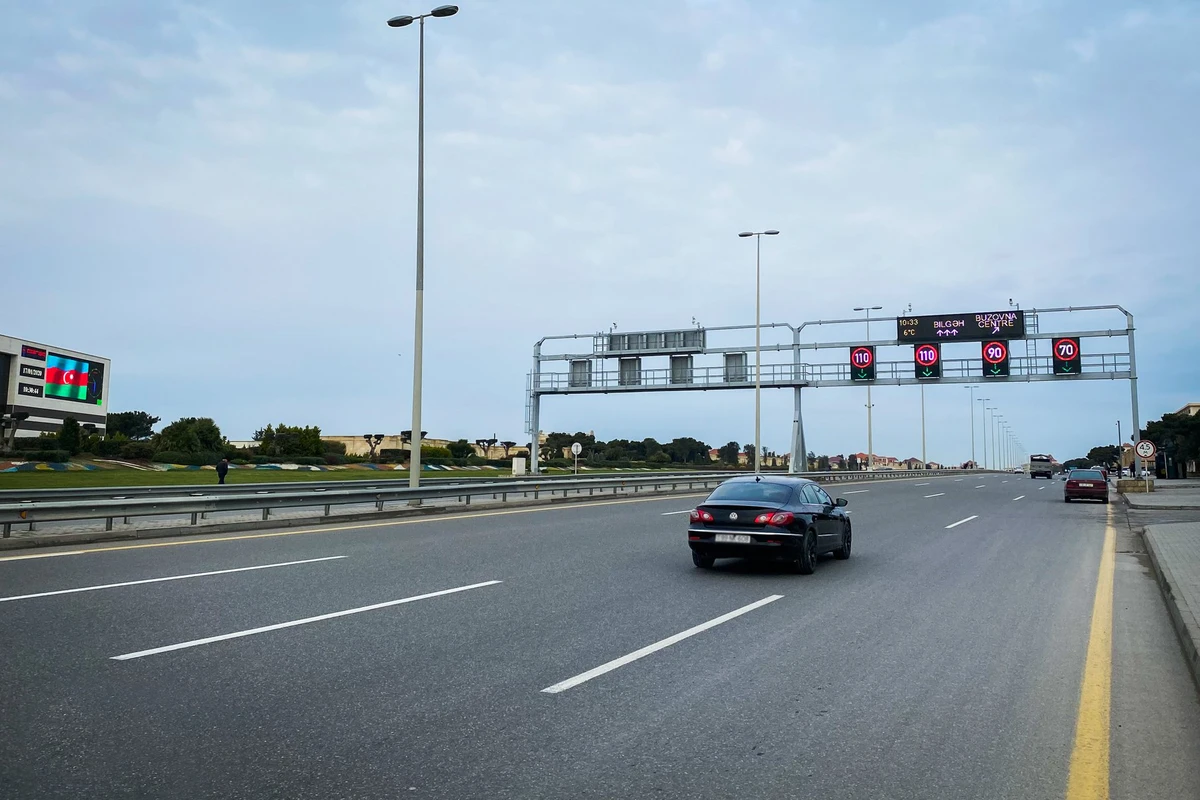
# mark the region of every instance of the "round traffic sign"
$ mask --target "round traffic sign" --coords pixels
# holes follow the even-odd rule
[[[1135,446],[1135,453],[1141,458],[1146,460],[1153,459],[1156,455],[1156,445],[1151,441],[1142,439]]]
[[[915,359],[920,366],[930,367],[936,364],[938,360],[938,350],[934,345],[925,344],[917,347],[915,353]]]
[[[982,356],[985,361],[990,364],[998,364],[1002,363],[1007,359],[1008,353],[1007,345],[1003,342],[999,341],[992,341],[984,344],[982,352]]]
[[[869,367],[873,364],[874,356],[870,348],[861,346],[853,349],[850,356],[851,362],[855,368],[865,368]]]
[[[1054,343],[1054,353],[1058,359],[1067,361],[1072,360],[1078,355],[1078,344],[1076,340],[1071,338],[1058,339]]]
[[[574,455],[578,456],[582,451],[582,445],[578,442],[574,442],[571,446],[570,450]]]

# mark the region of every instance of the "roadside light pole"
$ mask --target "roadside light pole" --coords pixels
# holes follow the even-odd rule
[[[926,431],[925,408],[925,384],[920,384],[921,415],[922,458],[922,469],[927,468],[928,463],[926,448]]]
[[[758,232],[742,232],[738,234],[740,238],[754,237],[756,242],[756,284],[755,317],[755,415],[754,473],[761,473],[762,456],[761,451],[761,323],[761,236],[766,235],[774,236],[779,234],[778,230],[771,229]],[[804,454],[805,460],[808,455]]]
[[[976,458],[975,443],[974,408],[974,403],[973,390],[980,387],[977,385],[969,385],[966,387],[970,392],[970,403],[969,407],[971,428],[971,461],[973,468],[977,468]]]
[[[979,398],[977,401],[981,403],[981,422],[984,426],[984,434],[982,438],[983,450],[983,468],[988,469],[988,449],[987,444],[988,440],[986,424],[987,420],[986,413],[988,409],[986,403],[990,401],[990,398]]]
[[[416,279],[414,325],[414,341],[412,423],[412,441],[410,445],[410,487],[415,488],[419,486],[421,470],[421,419],[423,352],[424,232],[424,25],[427,17],[450,17],[460,10],[454,5],[442,5],[425,14],[396,16],[388,20],[387,24],[394,28],[406,27],[416,20],[419,24],[418,106],[417,190]]]
[[[996,470],[1001,468],[1000,461],[1001,461],[999,448],[998,444],[999,440],[999,421],[1003,419],[1002,415],[995,414],[992,421],[993,466]]]
[[[867,410],[868,434],[868,471],[873,471],[874,467],[873,440],[873,429],[872,414],[873,406],[871,396],[871,385],[869,381],[867,384],[867,402],[866,406]],[[874,310],[882,310],[881,306],[854,307],[855,312],[862,311],[866,312],[866,330],[867,336],[866,338],[868,346],[870,342],[870,312]]]

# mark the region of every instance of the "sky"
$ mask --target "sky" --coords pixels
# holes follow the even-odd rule
[[[1040,308],[1117,303],[1135,315],[1142,420],[1200,399],[1196,322],[1200,296],[1195,200],[1200,189],[1200,5],[1192,2],[792,0],[539,0],[463,0],[459,15],[426,25],[426,220],[423,427],[431,437],[530,440],[523,427],[533,344],[542,336],[754,323],[754,246],[738,231],[780,229],[762,244],[763,322],[851,318],[853,306],[881,305],[880,316]],[[418,29],[387,27],[389,16],[428,10],[390,2],[46,0],[9,9],[0,37],[0,233],[0,333],[110,357],[110,409],[214,418],[232,440],[270,423],[317,424],[326,434],[394,433],[412,426]],[[753,391],[550,397],[542,403],[542,430],[594,431],[600,439],[693,436],[712,444],[753,441]],[[1028,449],[1068,459],[1130,431],[1127,381],[989,385],[986,394]],[[820,454],[866,450],[865,392],[859,387],[804,390],[807,445]],[[927,458],[950,464],[970,458],[970,396],[960,385],[925,389]],[[914,386],[873,390],[875,452],[921,457],[920,391]],[[763,391],[763,446],[786,452],[791,428],[792,392]],[[1095,320],[1102,329],[1125,327],[1119,312]],[[1121,338],[1094,347],[1122,350]]]

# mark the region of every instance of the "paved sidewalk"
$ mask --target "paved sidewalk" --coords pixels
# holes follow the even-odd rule
[[[1191,509],[1200,510],[1200,488],[1195,489],[1187,488],[1172,488],[1164,490],[1161,484],[1155,486],[1155,491],[1150,493],[1128,493],[1124,496],[1130,508],[1139,509]]]
[[[1200,522],[1148,526],[1145,530],[1145,539],[1148,552],[1182,646],[1191,674],[1200,688],[1200,616],[1200,553]]]

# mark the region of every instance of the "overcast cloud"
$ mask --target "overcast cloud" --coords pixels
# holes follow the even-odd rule
[[[1120,302],[1137,316],[1142,417],[1153,418],[1200,398],[1196,200],[1200,186],[1200,6],[1194,3],[1021,0],[974,2],[655,0],[648,2],[464,0],[460,15],[427,25],[426,428],[432,436],[529,440],[522,427],[533,342],[547,334],[623,331],[754,322],[753,244],[735,237],[741,229],[781,228],[783,235],[763,242],[764,321],[841,318],[865,301],[891,314],[971,311]],[[270,422],[319,425],[327,433],[396,432],[409,426],[412,360],[417,30],[386,27],[388,16],[425,10],[391,2],[200,2],[45,0],[9,10],[0,38],[0,246],[4,333],[111,357],[112,409],[214,417],[232,439]],[[752,392],[547,398],[543,430],[593,430],[602,438],[693,435],[715,445],[753,437]],[[1130,419],[1126,382],[989,385],[988,392],[1029,448],[1067,457],[1116,436],[1116,419]],[[862,389],[805,391],[809,448],[834,453],[866,449]],[[875,450],[900,457],[920,455],[919,390],[900,386],[875,391]],[[926,389],[930,459],[953,463],[969,457],[967,391],[955,385]],[[791,419],[790,392],[764,392],[764,445],[786,451]],[[1119,314],[1098,320],[1101,327],[1124,327]]]

